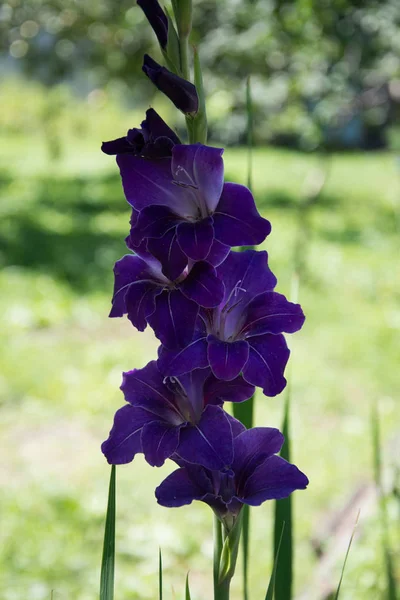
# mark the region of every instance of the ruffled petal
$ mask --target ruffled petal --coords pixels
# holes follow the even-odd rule
[[[197,368],[205,368],[209,366],[207,354],[207,342],[206,337],[200,337],[195,339],[185,348],[181,350],[171,351],[161,345],[159,353],[158,365],[162,373],[167,376],[176,376],[187,373]]]
[[[232,429],[228,418],[221,407],[208,405],[205,409],[199,422],[195,425],[189,426],[181,430],[180,441],[177,450],[177,454],[184,460],[188,462],[201,465],[212,470],[220,470],[231,464],[233,459],[233,440]]]
[[[124,190],[127,201],[139,212],[147,206],[156,205],[167,206],[178,215],[196,217],[197,211],[190,195],[185,188],[176,185],[173,180],[171,169],[171,158],[166,158],[151,160],[127,154],[117,155],[117,162],[119,166]]]
[[[148,323],[153,329],[157,337],[165,347],[172,349],[185,347],[192,341],[199,308],[197,304],[183,295],[180,290],[169,291],[167,290],[157,297],[155,310],[148,319]]]
[[[144,408],[153,414],[153,420],[163,420],[173,425],[177,425],[181,423],[185,420],[180,413],[175,401],[175,396],[164,383],[164,378],[158,369],[156,361],[152,361],[141,369],[135,369],[131,371],[123,373],[123,379],[121,387],[125,400],[134,406]]]
[[[251,245],[256,245],[262,243],[269,234],[271,230],[271,223],[259,215],[252,195],[249,189],[244,186],[233,183],[225,183],[220,200],[213,216],[214,221],[215,237],[221,242],[230,246]]]
[[[116,412],[114,419],[114,423],[107,440],[102,444],[101,449],[107,460],[111,464],[125,464],[131,462],[136,454],[142,452],[141,437],[141,433],[143,426],[154,418],[152,414],[141,408],[137,408],[130,405],[125,405]]]
[[[243,369],[249,357],[249,347],[247,342],[243,340],[232,342],[227,342],[220,340],[214,336],[210,335],[207,337],[208,343],[208,355],[209,363],[214,374],[217,378],[227,381],[235,379]]]
[[[182,251],[191,259],[195,261],[201,261],[206,258],[210,251],[214,237],[214,231],[212,222],[212,218],[208,217],[199,221],[191,222],[181,222],[177,227],[177,239]]]
[[[243,252],[237,252],[231,251],[226,259],[217,269],[217,273],[224,283],[225,287],[225,301],[234,294],[232,301],[242,307],[249,303],[255,296],[268,291],[272,291],[276,284],[277,280],[269,268],[268,263],[268,253],[264,251],[247,250]]]
[[[234,445],[234,451],[235,459],[232,467],[237,479],[237,483],[240,489],[241,481],[245,481],[249,477],[250,477],[256,468],[269,457],[279,452],[284,442],[284,437],[278,429],[265,427],[255,427],[245,431],[235,438]]]
[[[244,380],[242,376],[239,376],[229,381],[221,380],[210,374],[206,381],[204,388],[204,397],[205,403],[216,404],[220,404],[227,401],[234,402],[242,402],[252,397],[255,391],[255,387]]]
[[[207,486],[202,485],[204,478],[196,478],[193,474],[193,469],[191,469],[192,476],[189,476],[189,470],[183,467],[176,470],[172,473],[156,488],[155,495],[159,504],[166,507],[178,507],[190,504],[194,500],[201,500],[205,494],[212,493],[211,481]],[[204,469],[198,468],[200,473]]]
[[[163,465],[166,459],[170,457],[175,451],[178,445],[179,440],[180,426],[172,426],[160,421],[154,421],[145,425],[142,430],[141,439],[143,452],[146,460],[150,465],[159,467]]]
[[[255,470],[251,476],[246,481],[242,493],[239,497],[243,502],[252,506],[257,506],[267,500],[284,498],[290,495],[294,491],[298,489],[305,489],[309,482],[305,474],[300,471],[295,465],[289,463],[280,457],[274,455],[269,457],[259,466]]]
[[[219,266],[226,258],[230,251],[230,246],[223,244],[218,240],[214,238],[209,252],[205,260],[210,264],[215,267]]]
[[[219,201],[223,189],[224,169],[222,156],[223,149],[206,146],[199,144],[193,145],[177,145],[173,148],[172,155],[172,173],[176,181],[192,190],[197,199],[197,203],[199,207],[205,205],[209,213],[214,211]]]
[[[275,292],[267,292],[258,296],[248,305],[247,310],[246,322],[242,329],[242,333],[247,337],[252,336],[256,336],[268,333],[276,334],[285,332],[288,333],[293,333],[301,328],[305,319],[303,312],[300,305],[289,302],[283,295]]]
[[[209,308],[218,306],[222,300],[224,295],[224,286],[221,280],[217,276],[215,269],[207,263],[203,262],[197,262],[192,268],[186,279],[184,279],[180,286],[182,293],[188,298],[194,301],[201,306]]]
[[[148,251],[156,257],[160,262],[162,266],[162,273],[171,281],[175,281],[181,274],[188,264],[188,259],[185,253],[181,249],[178,243],[177,238],[176,229],[170,229],[162,238],[154,239],[147,239],[147,245]]]
[[[249,383],[262,388],[265,395],[270,396],[274,396],[280,393],[284,388],[286,384],[286,380],[283,375],[290,353],[288,349],[283,335],[274,335],[267,334],[248,339],[250,349],[248,360],[243,370],[243,376]]]
[[[144,208],[139,214],[136,224],[131,230],[130,235],[130,239],[134,246],[138,246],[144,238],[161,238],[170,230],[174,228],[180,221],[179,217],[167,206],[157,206],[155,205]]]
[[[115,281],[114,288],[114,292],[110,317],[120,317],[127,313],[129,318],[135,327],[141,331],[145,329],[148,315],[154,311],[156,295],[160,293],[162,289],[156,279],[154,274],[148,264],[137,256],[126,255],[114,265],[114,271]]]

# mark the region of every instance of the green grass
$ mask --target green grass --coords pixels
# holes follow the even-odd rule
[[[98,153],[100,138],[110,136],[110,124],[99,123],[99,130],[80,140],[66,134],[61,162],[48,165],[45,140],[36,131],[27,138],[6,133],[0,141],[0,221],[0,339],[0,478],[0,597],[5,600],[48,600],[53,589],[53,600],[91,600],[97,598],[109,471],[98,448],[111,426],[114,411],[123,403],[119,388],[122,370],[143,366],[156,355],[157,342],[149,331],[139,335],[126,320],[109,320],[113,262],[125,252],[123,240],[129,219],[113,159]],[[307,319],[304,330],[289,340],[292,351],[292,458],[311,479],[308,491],[294,494],[297,569],[296,590],[300,590],[309,580],[316,562],[309,542],[327,512],[340,507],[356,484],[371,476],[372,449],[369,432],[369,410],[372,400],[379,399],[383,443],[393,435],[399,420],[398,387],[400,308],[398,277],[400,178],[392,154],[340,154],[331,156],[327,184],[309,216],[309,228],[302,245],[306,263],[299,294]],[[172,468],[152,469],[140,458],[118,470],[116,597],[136,600],[156,597],[158,582],[158,548],[162,547],[165,596],[172,598],[171,586],[180,591],[189,568],[192,600],[212,597],[212,518],[208,507],[198,504],[173,511],[159,507],[153,497],[154,488]],[[254,149],[253,186],[260,210],[273,222],[273,232],[261,247],[269,250],[271,267],[279,279],[278,290],[289,295],[299,205],[307,175],[321,163],[319,157],[269,149]],[[361,513],[360,526],[365,532],[352,548],[341,593],[342,600],[380,599],[385,580],[375,516],[364,521]],[[272,565],[271,546],[273,503],[252,511],[249,584],[251,600],[264,597]],[[283,397],[269,399],[257,394],[255,422],[260,425],[281,426]],[[227,176],[238,181],[246,181],[246,149],[226,149],[225,156]],[[337,582],[343,560],[339,561],[332,579]],[[233,589],[241,587],[237,576]]]

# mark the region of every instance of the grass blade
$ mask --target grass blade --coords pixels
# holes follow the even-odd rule
[[[274,552],[275,562],[278,551],[280,555],[279,564],[276,565],[275,582],[275,596],[276,600],[290,600],[292,596],[293,566],[293,542],[292,519],[292,496],[275,501],[274,538]],[[282,430],[285,440],[284,444],[280,453],[281,457],[290,462],[290,411],[291,391],[290,380],[288,382],[285,398],[284,415]]]
[[[383,541],[383,548],[386,577],[386,594],[387,600],[397,600],[397,588],[390,548],[388,528],[388,521],[386,501],[382,483],[382,461],[381,452],[380,429],[379,412],[377,404],[373,402],[371,413],[371,423],[372,431],[374,471],[375,483],[377,488]]]
[[[161,547],[159,550],[159,600],[162,600],[163,596],[163,581],[162,562],[162,556]]]
[[[100,586],[100,600],[113,600],[114,596],[114,583],[115,561],[115,523],[116,501],[116,472],[115,465],[112,465],[111,471],[106,519],[101,569]]]
[[[274,563],[272,572],[266,595],[265,600],[274,600],[275,595],[276,575],[280,552],[282,540],[285,528],[285,523],[283,523],[279,541],[274,559]]]
[[[338,600],[343,579],[345,569],[350,550],[355,533],[359,518],[360,514],[360,510],[359,509],[356,520],[351,537],[349,542],[344,561],[342,568],[341,574],[337,590],[335,595],[334,600]]]
[[[185,600],[191,600],[191,598],[189,586],[189,573],[188,571],[186,579],[185,594]]]

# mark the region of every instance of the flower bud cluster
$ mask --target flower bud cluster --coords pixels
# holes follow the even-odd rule
[[[242,185],[224,182],[223,150],[200,144],[183,144],[155,111],[150,108],[140,128],[129,130],[127,136],[102,145],[105,153],[116,154],[126,198],[132,210],[130,231],[126,243],[131,252],[116,263],[111,317],[126,316],[140,332],[150,325],[160,342],[158,357],[143,368],[124,373],[121,388],[127,403],[116,413],[111,433],[101,448],[110,464],[123,464],[132,461],[137,453],[142,453],[151,466],[160,466],[169,458],[179,466],[156,490],[157,501],[164,506],[181,506],[195,499],[208,503],[222,520],[236,518],[243,504],[258,505],[268,499],[285,497],[296,489],[304,489],[308,483],[307,477],[293,465],[278,457],[284,438],[276,428],[258,427],[247,430],[224,409],[224,402],[244,402],[254,395],[256,385],[267,396],[275,396],[285,388],[284,370],[289,356],[284,334],[299,331],[305,319],[301,308],[275,291],[276,279],[269,267],[267,252],[251,250],[241,252],[231,249],[238,246],[254,246],[264,241],[271,229],[270,223],[259,214],[251,192]],[[166,25],[157,2],[140,2],[161,43],[165,42]],[[148,74],[161,90],[167,69]],[[172,78],[166,87],[177,106],[174,84]],[[147,70],[157,70],[151,59],[146,59]],[[185,84],[188,102],[196,97]]]

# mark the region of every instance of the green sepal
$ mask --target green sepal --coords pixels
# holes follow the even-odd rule
[[[194,48],[194,81],[199,101],[199,105],[198,112],[194,115],[192,124],[193,132],[193,138],[194,142],[199,142],[203,144],[207,144],[207,121],[204,89],[203,80],[199,55],[196,48]]]
[[[173,22],[166,8],[165,10],[168,22],[168,31],[167,44],[166,48],[162,50],[166,63],[169,69],[176,74],[181,76],[180,61],[180,44],[179,40],[178,35]]]
[[[235,571],[238,553],[240,537],[242,528],[243,511],[241,511],[235,521],[232,527],[226,533],[220,559],[219,576],[218,581],[219,585],[225,581],[229,581],[233,576]]]

